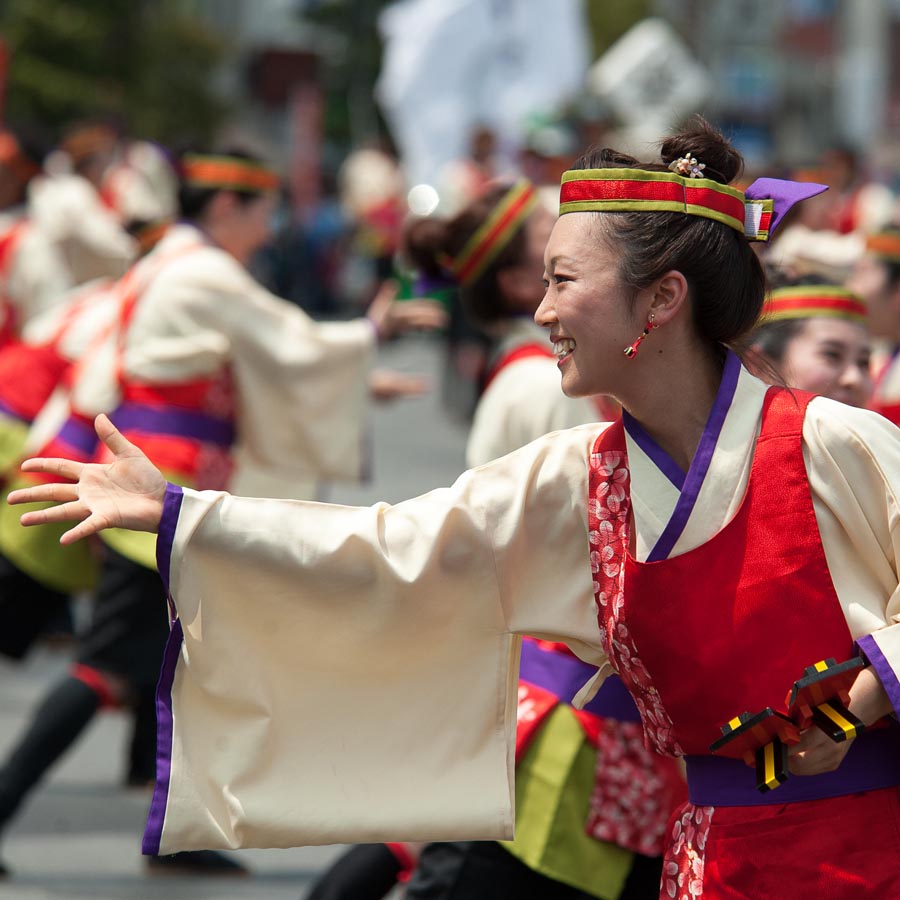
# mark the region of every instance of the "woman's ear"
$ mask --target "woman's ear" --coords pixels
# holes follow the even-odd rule
[[[646,289],[651,293],[648,312],[653,314],[656,325],[662,325],[674,318],[681,310],[687,301],[689,290],[686,278],[679,270],[670,270],[664,274]]]

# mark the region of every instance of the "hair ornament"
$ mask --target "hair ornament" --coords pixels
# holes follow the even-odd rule
[[[705,177],[704,172],[706,165],[700,162],[688,151],[687,155],[671,162],[668,166],[669,170],[685,178],[701,178]]]

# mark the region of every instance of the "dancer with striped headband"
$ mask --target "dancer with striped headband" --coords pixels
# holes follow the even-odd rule
[[[314,497],[317,478],[358,478],[361,469],[370,362],[375,343],[413,327],[432,327],[443,322],[443,313],[427,303],[394,303],[386,292],[377,299],[366,318],[340,323],[315,323],[298,307],[269,294],[244,268],[268,235],[281,183],[277,173],[257,159],[233,151],[225,154],[188,154],[183,158],[180,203],[182,221],[169,229],[153,251],[128,271],[115,287],[118,300],[113,320],[81,361],[71,383],[69,417],[43,441],[43,452],[77,454],[83,461],[104,457],[91,430],[92,417],[103,410],[176,482],[200,489],[221,489],[229,484],[238,456],[256,483],[278,481],[280,491],[296,496]],[[80,640],[72,672],[48,692],[30,725],[0,767],[0,827],[6,825],[28,792],[103,707],[127,705],[154,710],[156,685],[169,625],[151,537],[127,531],[105,533],[92,622]],[[4,519],[2,550],[32,578],[50,569],[60,582],[96,567],[96,547],[61,547],[53,533],[36,542]],[[183,868],[229,874],[242,869],[217,853],[152,856],[153,869]],[[148,737],[152,779],[157,739],[151,726]]]
[[[775,282],[768,293],[759,324],[749,339],[750,348],[747,364],[764,379],[771,372],[778,374],[783,384],[858,407],[865,407],[871,397],[873,385],[870,369],[872,348],[866,304],[848,289],[815,275],[787,278],[770,272],[770,282]],[[757,358],[763,365],[752,365]]]
[[[463,475],[451,488],[400,504],[366,509],[252,500],[175,488],[102,417],[95,424],[116,460],[105,468],[61,460],[31,460],[27,469],[62,473],[79,483],[34,489],[10,500],[54,499],[60,507],[26,516],[26,524],[77,521],[64,540],[75,541],[113,524],[159,533],[157,549],[177,615],[161,680],[161,709],[172,751],[146,836],[146,848],[293,844],[342,840],[509,837],[512,827],[512,785],[519,634],[565,642],[597,671],[574,700],[585,703],[615,670],[639,708],[648,744],[686,761],[690,801],[672,817],[661,887],[662,898],[798,897],[839,900],[900,895],[900,729],[891,714],[900,708],[900,559],[900,434],[884,417],[818,396],[767,386],[744,368],[732,347],[754,327],[762,310],[766,279],[748,240],[776,229],[791,204],[824,188],[770,180],[754,183],[743,195],[726,186],[740,173],[741,158],[725,139],[701,120],[662,143],[660,161],[642,162],[607,149],[586,155],[564,182],[563,211],[545,250],[547,291],[536,317],[555,347],[564,391],[572,397],[609,392],[624,406],[621,421],[560,431]],[[850,728],[837,741],[788,698],[795,683],[802,699],[826,678],[840,681],[819,703],[841,696]],[[756,747],[788,752],[787,769],[758,783],[752,764]]]
[[[870,407],[896,424],[900,424],[900,316],[900,227],[892,226],[869,236],[866,242],[866,250],[848,283],[867,303],[871,330],[880,345],[873,367],[875,388]]]

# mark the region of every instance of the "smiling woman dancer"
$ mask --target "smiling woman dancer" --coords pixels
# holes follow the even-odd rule
[[[765,238],[791,203],[820,188],[762,179],[743,193],[726,186],[741,170],[738,153],[702,121],[662,144],[661,161],[644,163],[608,150],[589,154],[563,178],[561,213],[545,252],[547,292],[536,316],[559,349],[563,390],[570,396],[608,393],[623,403],[622,421],[559,431],[464,475],[451,487],[396,505],[359,509],[310,503],[246,499],[174,488],[103,417],[96,426],[116,458],[108,467],[39,459],[26,468],[60,473],[78,483],[35,488],[10,500],[55,499],[60,507],[26,515],[27,524],[81,519],[63,540],[72,541],[111,525],[159,532],[157,550],[176,613],[161,684],[161,771],[144,850],[349,840],[500,837],[510,834],[518,633],[563,641],[599,670],[575,701],[585,700],[614,669],[635,697],[650,745],[686,759],[691,801],[676,814],[664,865],[663,898],[850,898],[900,895],[900,744],[894,720],[839,744],[809,726],[790,749],[790,778],[773,793],[759,793],[753,771],[739,760],[709,755],[725,724],[744,711],[784,710],[786,693],[807,667],[832,656],[840,664],[861,652],[865,662],[849,691],[849,710],[869,727],[900,706],[898,599],[900,434],[885,418],[834,401],[765,385],[746,371],[729,347],[754,327],[762,307],[765,278],[747,239]]]

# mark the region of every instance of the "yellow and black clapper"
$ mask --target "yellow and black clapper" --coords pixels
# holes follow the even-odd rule
[[[755,766],[757,778],[757,789],[764,793],[779,787],[788,779],[788,746],[799,742],[799,730],[793,721],[783,714],[768,707],[755,714],[744,712],[721,727],[724,736],[710,745],[710,753],[731,758],[742,759],[750,766]]]
[[[839,664],[831,657],[805,669],[804,676],[795,683],[787,698],[789,714],[802,730],[814,724],[833,740],[839,742],[852,740],[864,731],[864,724],[846,708],[849,701],[849,690],[865,663],[858,657]]]

